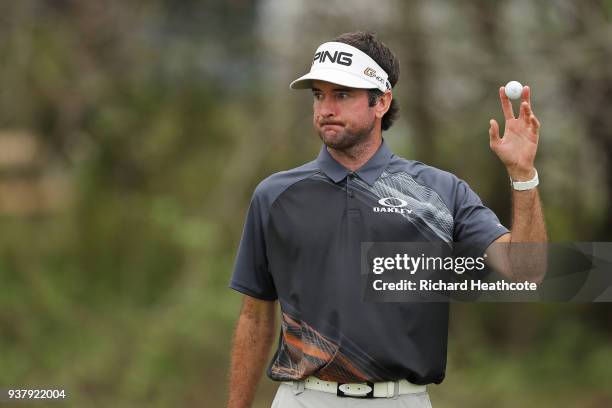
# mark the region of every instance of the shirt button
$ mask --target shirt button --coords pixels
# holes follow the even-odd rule
[[[349,191],[348,194],[350,198],[354,198],[354,194],[353,191]]]
[[[355,175],[354,173],[350,173],[349,176],[350,179],[353,180],[355,179]]]

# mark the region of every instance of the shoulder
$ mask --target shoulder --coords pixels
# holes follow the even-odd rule
[[[269,208],[280,195],[292,185],[309,177],[320,171],[315,159],[298,167],[291,169],[275,173],[262,180],[257,186],[253,195],[253,199],[259,202],[263,206]]]
[[[432,189],[439,193],[447,194],[455,190],[457,185],[464,182],[452,173],[423,163],[419,161],[410,160],[394,155],[391,159],[390,163],[387,169],[388,173],[403,173],[408,175],[416,182],[421,185]]]
[[[458,203],[463,202],[466,196],[474,194],[467,183],[452,173],[423,163],[418,161],[408,160],[394,155],[387,170],[390,174],[403,174],[408,177],[417,185],[424,195],[428,196],[430,195],[437,196],[453,214],[457,211]]]

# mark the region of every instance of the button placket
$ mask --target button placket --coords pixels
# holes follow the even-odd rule
[[[347,180],[347,194],[349,198],[353,198],[356,196],[355,195],[352,188],[352,182],[354,182],[355,178],[355,174],[352,172],[351,171],[348,175]]]
[[[359,207],[359,203],[356,197],[357,176],[351,172],[347,176],[346,180],[347,198],[347,210],[350,217],[358,217],[360,213]]]

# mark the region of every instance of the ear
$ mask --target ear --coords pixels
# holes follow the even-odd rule
[[[390,107],[392,99],[393,99],[391,91],[386,91],[382,96],[378,98],[376,105],[374,106],[376,117],[380,119],[386,114]]]

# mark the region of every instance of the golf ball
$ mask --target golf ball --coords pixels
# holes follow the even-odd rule
[[[508,98],[513,99],[519,99],[521,96],[523,89],[523,88],[522,84],[517,81],[509,81],[505,86],[505,92]]]

